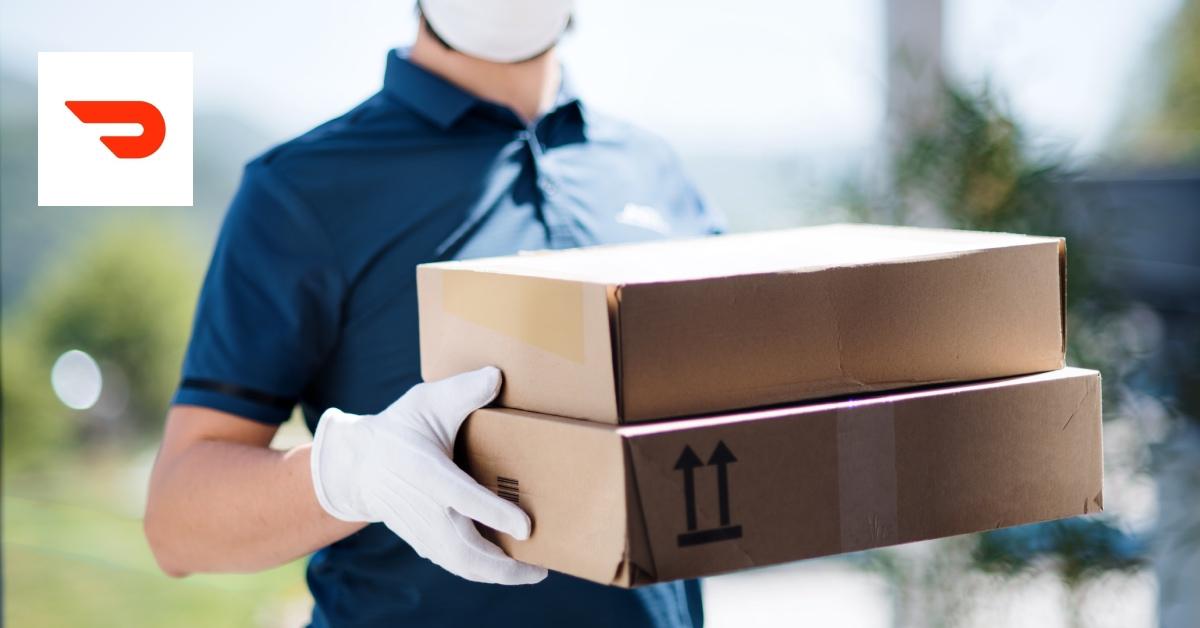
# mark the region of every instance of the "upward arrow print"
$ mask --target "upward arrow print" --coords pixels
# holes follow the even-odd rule
[[[737,459],[723,441],[719,441],[707,464],[717,466],[718,482],[718,493],[720,525],[727,526],[730,522],[730,514],[728,490],[727,465],[737,461]]]
[[[690,446],[685,446],[673,469],[683,471],[685,503],[687,512],[687,531],[677,535],[677,543],[679,547],[690,547],[741,538],[743,534],[742,525],[730,525],[730,510],[727,465],[738,461],[726,444],[719,440],[706,465],[716,467],[720,523],[719,527],[698,530],[694,480],[695,468],[705,465]]]
[[[694,483],[694,472],[695,468],[702,466],[703,462],[688,445],[683,450],[673,469],[683,471],[684,481],[685,504],[687,519],[687,530],[696,530],[697,524]]]

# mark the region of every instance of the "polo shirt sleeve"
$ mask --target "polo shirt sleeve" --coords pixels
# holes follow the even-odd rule
[[[174,404],[204,406],[268,424],[284,422],[336,341],[341,305],[346,285],[333,249],[321,224],[284,182],[260,161],[247,166],[239,189],[224,220],[198,302],[194,323]]]

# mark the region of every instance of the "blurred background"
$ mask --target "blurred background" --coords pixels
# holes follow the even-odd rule
[[[832,2],[580,0],[575,29],[562,48],[568,70],[588,103],[661,133],[676,146],[700,188],[725,210],[735,231],[852,220],[1066,235],[1069,241],[1070,363],[1101,369],[1105,385],[1106,511],[1100,516],[928,542],[708,579],[705,584],[709,625],[1200,627],[1200,2],[1193,0],[855,0]],[[242,2],[5,0],[0,7],[0,289],[2,297],[3,571],[5,621],[11,626],[300,626],[310,607],[299,562],[254,576],[196,576],[176,582],[156,571],[139,522],[154,447],[175,382],[201,275],[242,164],[256,154],[351,107],[379,88],[387,49],[410,42],[416,26],[410,0]],[[86,50],[178,50],[195,52],[195,208],[36,208],[36,52]],[[279,434],[279,447],[304,440],[308,433],[294,420]]]

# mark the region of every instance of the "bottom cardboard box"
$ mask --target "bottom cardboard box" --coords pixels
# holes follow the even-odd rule
[[[459,437],[461,463],[476,480],[526,509],[535,524],[526,542],[495,534],[494,538],[512,557],[604,584],[628,587],[1096,512],[1102,509],[1101,393],[1099,372],[1069,368],[1047,373],[844,400],[626,426],[614,426],[501,408],[479,409],[468,421]]]

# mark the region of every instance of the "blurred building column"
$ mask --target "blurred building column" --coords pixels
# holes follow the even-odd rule
[[[943,9],[941,0],[886,0],[885,15],[885,39],[887,83],[886,126],[889,141],[911,137],[912,133],[936,124],[939,118],[942,92],[942,49]]]
[[[1159,625],[1163,628],[1193,628],[1200,624],[1200,596],[1196,595],[1200,587],[1200,509],[1197,505],[1200,498],[1200,425],[1187,424],[1161,449],[1158,473],[1159,520],[1154,541],[1153,563],[1159,584]]]
[[[916,135],[939,123],[942,112],[943,84],[943,11],[942,0],[885,0],[885,41],[886,95],[884,133],[882,140],[881,170],[884,188],[890,190],[897,153]]]

